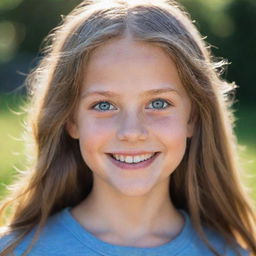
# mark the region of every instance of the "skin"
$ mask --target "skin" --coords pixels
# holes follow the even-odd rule
[[[113,244],[138,247],[152,247],[161,245],[174,239],[181,231],[184,225],[184,220],[182,216],[173,205],[169,193],[169,185],[170,177],[183,158],[186,146],[186,138],[193,136],[194,123],[190,120],[191,102],[181,82],[175,65],[171,58],[160,48],[149,43],[135,41],[131,38],[127,37],[119,39],[113,39],[94,50],[84,71],[84,78],[79,106],[74,117],[67,125],[67,129],[71,137],[79,140],[82,156],[93,173],[93,189],[87,198],[71,210],[72,214],[83,227],[100,239]],[[150,166],[143,169],[131,170],[120,169],[109,160],[106,153],[125,151],[138,151],[161,152]],[[142,93],[152,89],[160,89],[162,88],[171,88],[175,91],[152,95],[142,96]],[[87,95],[90,91],[110,91],[116,93],[118,97],[113,97],[98,95]],[[97,101],[107,101],[107,105],[97,104]],[[104,111],[99,111],[100,107]]]

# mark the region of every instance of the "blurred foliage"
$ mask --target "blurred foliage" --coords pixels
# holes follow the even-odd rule
[[[12,37],[15,42],[14,44],[18,47],[14,50],[16,51],[37,53],[43,39],[49,32],[52,29],[61,21],[61,15],[66,14],[76,5],[82,1],[74,0],[47,0],[43,1],[29,0],[0,0],[4,2],[0,6],[0,29],[1,27],[1,23],[3,28],[0,32],[1,38],[0,44],[0,55],[5,53],[1,49],[9,46],[3,43],[7,34],[8,38]],[[8,6],[11,7],[11,6],[16,8],[7,8]]]
[[[239,87],[237,96],[244,105],[255,104],[255,98],[256,88],[254,85],[254,70],[256,54],[256,0],[180,0],[180,2],[184,4],[191,15],[192,20],[194,20],[202,35],[207,37],[206,41],[212,46],[213,55],[222,57],[231,63],[224,75],[224,78],[231,82],[234,80]]]
[[[254,85],[254,64],[256,57],[256,0],[177,0],[185,6],[203,36],[207,36],[207,41],[212,47],[213,54],[218,57],[222,57],[232,63],[222,77],[231,82],[234,81],[239,85],[237,97],[244,104],[254,104],[256,89]],[[18,66],[9,63],[15,62],[18,63],[19,57],[22,53],[34,59],[38,54],[43,38],[56,26],[61,22],[61,16],[69,13],[82,0],[46,0],[42,1],[30,0],[0,0],[0,77],[2,85],[2,90],[12,89],[13,79],[6,85],[8,79],[2,74],[11,68],[14,75]],[[30,67],[25,71],[29,71]]]
[[[25,169],[25,158],[23,153],[24,151],[24,144],[22,138],[23,127],[23,123],[25,115],[21,110],[21,106],[24,100],[21,95],[9,94],[0,94],[0,142],[1,140],[0,147],[0,199],[6,189],[5,186],[13,181],[13,177],[16,173],[16,168],[21,169]]]

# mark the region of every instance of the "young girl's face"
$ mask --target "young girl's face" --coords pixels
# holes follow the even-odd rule
[[[168,55],[160,48],[149,43],[134,41],[130,39],[125,38],[112,40],[96,49],[92,54],[87,65],[84,69],[84,79],[82,87],[81,96],[77,112],[73,122],[69,122],[67,127],[71,137],[79,139],[81,153],[86,163],[93,173],[95,189],[111,190],[113,192],[129,195],[140,195],[145,194],[153,189],[167,188],[170,174],[174,171],[181,161],[185,152],[187,137],[191,137],[193,133],[193,123],[189,121],[191,103],[182,85],[174,63]],[[151,159],[139,164],[123,164],[112,158],[110,154],[122,155],[121,160],[134,160],[127,155],[142,156],[148,153],[148,157],[156,152],[160,152]],[[134,157],[138,162],[144,158]]]

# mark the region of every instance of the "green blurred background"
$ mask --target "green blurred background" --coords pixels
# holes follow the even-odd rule
[[[75,0],[0,0],[0,198],[4,196],[6,185],[10,184],[18,169],[25,169],[24,145],[22,141],[22,132],[25,115],[21,113],[20,106],[26,92],[23,83],[27,73],[35,66],[41,56],[39,51],[43,39],[61,20],[62,15],[66,14],[81,1]],[[222,57],[231,63],[222,76],[230,82],[235,81],[239,87],[236,93],[236,102],[234,106],[237,121],[235,129],[240,146],[240,152],[241,164],[245,170],[243,182],[256,202],[256,165],[255,161],[256,147],[256,104],[255,100],[256,90],[255,82],[256,52],[256,0],[179,0],[189,12],[196,25],[199,29],[203,37],[207,36],[206,40],[211,46],[213,54],[217,57]]]

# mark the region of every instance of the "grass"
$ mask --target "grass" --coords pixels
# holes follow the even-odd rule
[[[252,107],[241,107],[236,113],[237,120],[235,130],[236,134],[238,138],[239,145],[241,145],[241,150],[239,151],[239,155],[242,162],[241,164],[244,168],[246,174],[245,181],[244,179],[245,184],[251,191],[250,193],[253,198],[256,206],[256,136],[255,132],[256,122],[256,106]]]
[[[6,95],[0,94],[0,157],[0,198],[2,197],[5,191],[5,185],[10,184],[13,176],[16,172],[15,168],[23,168],[24,154],[23,156],[24,147],[23,143],[21,139],[22,135],[22,123],[25,116],[24,114],[19,115],[16,113],[22,110],[18,109],[22,102],[22,97],[19,95]]]
[[[0,94],[0,171],[0,198],[4,196],[6,190],[5,186],[11,183],[13,175],[16,173],[15,166],[19,169],[24,168],[24,164],[25,158],[23,154],[24,148],[23,142],[21,141],[22,131],[22,125],[25,115],[17,115],[9,110],[20,111],[19,107],[22,102],[22,98],[18,95],[6,95]],[[248,186],[251,190],[251,194],[256,203],[256,164],[255,160],[256,152],[256,138],[254,130],[256,126],[256,120],[255,116],[256,110],[256,106],[254,107],[243,107],[236,112],[237,121],[235,131],[238,137],[239,144],[243,146],[240,152],[240,157],[242,161],[242,165],[245,169],[247,178],[244,181],[246,186]]]

